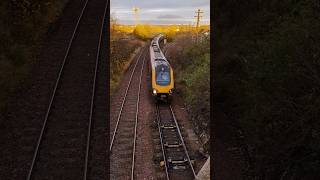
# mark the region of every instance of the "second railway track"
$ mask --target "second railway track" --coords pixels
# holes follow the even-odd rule
[[[104,150],[91,147],[96,144],[97,139],[102,139],[99,133],[103,135],[103,127],[97,127],[97,125],[104,126],[103,121],[106,119],[93,119],[99,117],[99,113],[94,111],[95,105],[95,98],[96,84],[101,85],[103,78],[99,78],[101,70],[105,70],[103,65],[99,68],[99,60],[101,57],[100,49],[104,39],[102,35],[105,28],[104,24],[107,11],[108,1],[92,0],[86,0],[76,25],[68,47],[56,82],[42,127],[40,135],[37,142],[28,174],[27,179],[86,179],[88,174],[102,179],[106,177],[103,172],[102,168],[105,168],[105,164],[100,164],[101,170],[92,167],[93,161],[89,158],[96,158],[89,149],[93,149],[94,153],[100,153],[100,161],[105,161],[103,157]],[[99,86],[97,89],[97,95],[101,96],[105,96]],[[91,142],[91,133],[96,140]],[[97,120],[96,124],[93,120]],[[105,59],[105,54],[102,53]]]
[[[115,127],[111,126],[110,145],[110,165],[111,163],[110,172],[110,179],[134,179],[135,175],[134,173],[135,163],[135,156],[137,128],[139,108],[139,103],[142,77],[144,70],[145,65],[147,48],[143,48],[140,53],[136,58],[136,62],[132,64],[134,66],[131,72],[129,80],[126,89],[122,98],[121,104],[115,120],[116,121],[114,126]]]

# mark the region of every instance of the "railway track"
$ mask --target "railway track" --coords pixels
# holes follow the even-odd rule
[[[99,78],[105,69],[104,65],[100,66],[99,61],[101,54],[100,50],[103,43],[103,31],[105,28],[105,18],[109,1],[87,0],[84,4],[70,40],[54,87],[34,152],[30,167],[28,172],[27,179],[87,179],[87,177],[106,178],[106,174],[104,174],[105,164],[101,163],[100,164],[94,163],[99,155],[100,162],[105,161],[103,154],[105,154],[105,149],[96,147],[97,141],[102,139],[104,129],[102,126],[105,119],[101,119],[101,113],[95,111],[95,107],[102,101],[95,102],[96,98],[95,93],[100,97],[106,96],[101,88],[96,86],[96,84],[100,85],[104,81],[103,77]],[[102,56],[106,59],[106,54],[102,52]]]
[[[111,135],[110,146],[110,162],[111,166],[110,169],[110,173],[111,179],[135,179],[134,169],[135,171],[135,155],[136,145],[137,129],[139,109],[140,92],[141,88],[141,82],[146,60],[146,55],[147,48],[145,47],[141,51],[137,58],[133,68],[131,72],[130,78],[121,102],[121,106],[118,114],[117,115],[116,124],[113,131]]]
[[[185,144],[178,124],[173,110],[171,105],[158,103],[156,106],[156,111],[158,127],[161,145],[162,155],[164,163],[165,171],[167,180],[172,179],[195,179],[196,175]]]

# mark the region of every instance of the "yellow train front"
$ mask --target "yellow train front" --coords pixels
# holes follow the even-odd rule
[[[160,49],[159,42],[163,41],[163,35],[159,34],[161,35],[156,36],[151,42],[150,49],[150,60],[151,70],[152,94],[156,101],[160,100],[168,102],[171,102],[173,94],[174,86],[174,79],[173,70],[172,68]]]

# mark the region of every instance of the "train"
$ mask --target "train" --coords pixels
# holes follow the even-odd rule
[[[162,34],[158,34],[151,40],[150,47],[150,54],[151,84],[152,96],[154,97],[155,101],[155,102],[162,101],[169,103],[172,101],[173,94],[174,88],[174,80],[173,69],[161,50],[160,44],[164,44],[166,40],[164,35]]]

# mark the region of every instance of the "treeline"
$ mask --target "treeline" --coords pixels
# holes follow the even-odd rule
[[[289,0],[281,1],[273,0],[269,1],[253,0],[246,1],[218,0],[215,7],[215,28],[214,71],[214,114],[225,114],[227,122],[243,130],[251,159],[253,175],[258,179],[320,179],[320,120],[320,2],[316,0]]]
[[[170,41],[178,34],[184,32],[196,32],[196,28],[194,26],[188,25],[149,25],[145,24],[147,25],[137,25],[133,31],[133,34],[139,38],[144,40],[149,39],[158,34],[161,33],[165,34],[167,39]],[[208,30],[210,29],[209,25],[203,25],[199,27],[199,31]]]
[[[158,25],[140,24],[135,26],[131,25],[125,25],[115,24],[117,25],[113,25],[113,28],[118,31],[128,33],[133,33],[133,35],[140,39],[144,40],[148,40],[152,38],[154,36],[160,33],[161,33],[165,34],[168,40],[170,41],[178,34],[184,32],[196,32],[196,28],[194,26],[188,25]],[[202,25],[199,27],[199,31],[206,31],[210,29],[210,25]]]
[[[0,5],[0,80],[0,109],[4,107],[8,94],[11,92],[21,83],[28,73],[31,64],[35,61],[35,57],[40,45],[41,41],[47,31],[50,24],[54,22],[61,13],[67,0],[45,0],[47,1],[39,0],[1,0]]]
[[[203,141],[205,150],[209,153],[209,143],[210,135],[209,131],[210,115],[210,36],[201,34],[198,41],[196,41],[196,34],[189,32],[180,33],[175,37],[168,53],[168,58],[174,69],[175,81],[175,88],[176,94],[181,96],[184,100],[186,106],[189,113],[196,132],[201,138]]]

